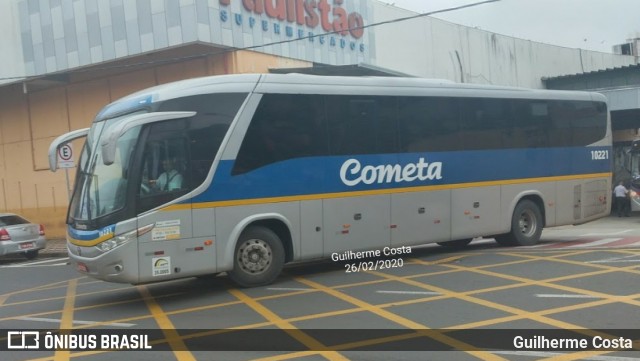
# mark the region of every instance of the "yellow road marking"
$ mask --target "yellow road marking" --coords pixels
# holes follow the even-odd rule
[[[532,312],[500,304],[455,292],[435,286],[423,284],[419,282],[377,272],[370,272],[378,275],[417,287],[441,293],[445,295],[450,295],[458,299],[511,313],[518,316],[563,329],[573,329],[577,332],[589,336],[602,335],[608,337],[614,338],[613,336],[605,333],[584,329],[577,325],[547,317],[537,312]],[[469,324],[456,325],[455,328],[462,328],[467,329],[471,328]],[[602,353],[616,352],[614,351],[602,351]],[[453,267],[460,267],[458,266],[450,266]]]
[[[637,275],[640,275],[640,271],[632,269],[638,266],[636,265],[625,267],[619,267],[609,266],[604,264],[592,263],[587,263],[580,261],[576,261],[565,259],[559,258],[559,256],[547,257],[542,257],[533,255],[521,254],[515,254],[511,256],[530,259],[542,261],[549,261],[561,263],[565,263],[585,267],[589,267],[601,269],[605,269],[613,271],[618,271],[630,273]]]
[[[597,271],[575,275],[571,275],[540,280],[531,280],[526,278],[514,279],[514,281],[526,283],[488,288],[466,292],[464,294],[484,293],[492,290],[538,285],[557,288],[566,286],[556,285],[549,282],[585,277],[593,275],[615,272],[629,272],[635,274],[640,272],[632,269],[638,266],[631,266],[623,268],[618,268],[595,264],[586,264],[576,261],[568,261],[584,266],[594,267]],[[563,254],[552,256],[544,256],[540,257],[532,256],[520,260],[468,268],[455,265],[443,265],[451,269],[437,272],[430,272],[408,276],[408,279],[438,274],[454,273],[467,271],[472,272],[489,272],[488,276],[501,277],[517,277],[485,270],[484,269],[508,264],[532,262],[538,260],[547,260],[554,258],[565,257],[572,254],[578,254],[579,252],[568,253],[564,250]],[[622,297],[617,297],[604,294],[609,298],[577,305],[534,312],[536,314],[545,315],[558,313],[573,309],[582,309],[604,304],[618,302],[628,302],[640,296],[639,294]],[[326,317],[336,313],[345,314],[366,311],[358,308],[336,311],[323,314],[308,315],[285,320],[291,322],[298,320]],[[413,303],[426,302],[437,299],[448,298],[444,296],[438,296],[378,305],[378,307],[383,308],[402,303]],[[331,287],[335,290],[369,284],[379,284],[392,281],[388,279],[379,279],[381,280],[368,281],[342,285]],[[314,289],[267,296],[255,299],[272,299],[283,298],[292,295],[319,291]],[[507,317],[483,321],[485,325],[501,323],[510,320],[526,318],[526,315],[515,315]],[[238,327],[244,328],[263,327],[274,323],[266,322]],[[225,304],[218,304],[209,306],[200,306],[199,309],[205,309],[213,307],[223,307]],[[192,309],[184,309],[166,313],[177,314],[188,312]],[[623,250],[615,250],[615,252],[626,254],[637,254],[634,252]],[[279,356],[279,359],[290,358],[291,354]],[[74,353],[71,357],[79,356],[85,353]],[[417,260],[429,264],[436,261],[427,261]],[[135,319],[148,318],[152,316],[142,316]],[[304,355],[318,354],[316,352],[309,352]],[[235,301],[225,305],[240,303]],[[508,254],[512,256],[521,257],[523,256]],[[588,291],[577,289],[583,293]],[[584,250],[579,253],[589,253]],[[567,261],[560,258],[560,262]],[[92,306],[86,306],[85,308],[92,308]],[[108,321],[104,324],[115,322]],[[453,326],[457,328],[463,325]],[[465,324],[471,326],[475,324]]]
[[[137,286],[138,290],[144,299],[147,307],[161,330],[173,351],[173,353],[178,361],[195,361],[196,359],[187,348],[180,336],[175,329],[173,324],[167,315],[162,309],[155,299],[150,293],[146,286]]]
[[[58,297],[53,297],[37,299],[31,299],[31,300],[8,303],[1,305],[5,307],[17,306],[21,306],[26,304],[30,304],[44,302],[48,302],[56,300],[65,299],[65,296],[56,296]],[[76,298],[92,295],[100,294],[105,293],[111,293],[115,291],[127,289],[126,288],[122,288],[120,289],[109,289],[98,291],[88,292],[76,294]],[[107,306],[115,303],[109,303],[107,304],[93,305],[87,307]],[[124,301],[119,301],[116,303],[121,303]],[[179,294],[184,294],[183,292]]]
[[[285,354],[274,356],[269,356],[269,357],[253,359],[253,361],[273,361],[286,360],[294,358],[296,359],[299,358],[315,355],[318,353],[314,351],[300,351],[302,352],[298,352]]]
[[[477,268],[465,268],[455,265],[447,265],[450,267],[495,277],[517,281],[524,285],[538,285],[547,287],[560,289],[565,291],[594,296],[603,298],[602,300],[556,308],[549,310],[534,312],[539,315],[552,314],[587,308],[618,302],[628,303],[634,305],[640,305],[635,299],[639,295],[623,296],[613,296],[608,294],[566,286],[558,285],[550,282],[556,282],[562,280],[622,271],[623,272],[627,271],[633,273],[638,273],[637,271],[631,270],[637,266],[631,266],[620,268],[598,265],[587,264],[587,265],[601,270],[577,275],[572,275],[539,281],[490,271],[481,270]],[[454,326],[451,328],[474,328],[504,322],[508,322],[527,317],[533,313],[526,312],[522,315],[517,315]],[[580,352],[549,358],[553,360],[577,360],[583,358],[586,354],[591,355],[599,355],[614,352],[616,350],[608,350],[606,351]],[[584,253],[582,252],[575,252],[573,253],[559,255],[551,257],[543,257],[528,255],[521,255],[534,261],[538,260],[547,261],[554,257],[553,261],[569,263],[575,265],[585,266],[582,262],[559,259],[555,258]],[[586,335],[593,336],[599,333],[587,330],[577,331]],[[520,254],[508,254],[514,256],[521,256]],[[569,327],[575,329],[579,327]]]
[[[73,329],[73,323],[75,300],[75,295],[77,287],[78,281],[77,279],[73,279],[68,282],[68,285],[64,304],[62,312],[60,326],[60,330],[67,331]],[[54,356],[54,361],[64,361],[69,360],[70,356],[70,351],[62,350],[56,350]]]
[[[331,351],[324,345],[297,328],[292,324],[283,319],[273,312],[261,304],[240,291],[235,289],[229,289],[228,291],[237,298],[266,319],[289,334],[291,336],[310,349],[316,351],[323,351],[319,353],[330,360],[349,360],[337,352]]]
[[[29,288],[11,292],[0,295],[0,306],[4,306],[7,299],[12,296],[24,293],[33,292],[44,290],[59,288],[67,287],[66,283],[71,280],[64,280],[65,281],[61,281],[49,284],[37,286]],[[80,277],[72,279],[73,280],[78,280],[86,277]],[[58,286],[52,286],[54,285],[60,285]]]
[[[449,336],[437,332],[433,332],[424,325],[400,316],[374,305],[325,286],[315,282],[297,277],[296,281],[320,290],[330,295],[339,299],[355,305],[365,310],[391,321],[415,331],[417,333],[460,350],[470,350],[465,352],[484,360],[504,360],[501,357],[484,351],[473,351],[474,347]]]

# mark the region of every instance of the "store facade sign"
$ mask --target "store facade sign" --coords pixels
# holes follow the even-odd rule
[[[259,27],[264,32],[270,32],[279,36],[283,35],[288,38],[307,38],[310,43],[316,42],[322,45],[327,43],[332,47],[337,47],[354,51],[365,52],[365,46],[362,41],[365,23],[363,16],[357,11],[349,12],[343,6],[345,0],[335,0],[330,4],[328,0],[218,0],[221,6],[220,13],[220,19],[223,23],[231,21],[241,27],[245,22],[251,28]],[[233,13],[229,8],[233,1],[242,1],[242,13]]]

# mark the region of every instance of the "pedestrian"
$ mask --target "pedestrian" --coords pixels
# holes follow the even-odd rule
[[[624,186],[623,181],[620,181],[618,185],[614,189],[615,201],[616,205],[616,209],[618,217],[622,217],[623,211],[628,210],[626,206],[627,201],[627,197],[630,191]],[[627,216],[629,214],[624,214]]]

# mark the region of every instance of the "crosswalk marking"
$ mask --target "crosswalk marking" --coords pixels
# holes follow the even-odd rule
[[[0,268],[14,268],[37,267],[44,267],[61,266],[65,266],[69,264],[68,257],[62,258],[54,258],[37,261],[31,261],[23,262],[12,264],[4,265],[0,265]]]
[[[619,235],[630,232],[633,230],[631,229],[625,229],[627,230],[622,230],[617,232],[603,233],[587,233],[580,236],[584,237],[603,236],[612,236]]]
[[[591,247],[603,245],[622,240],[622,238],[606,238],[592,242],[588,242],[588,246]],[[569,246],[566,248],[573,248],[582,247],[585,245],[583,244],[578,244],[576,245]]]

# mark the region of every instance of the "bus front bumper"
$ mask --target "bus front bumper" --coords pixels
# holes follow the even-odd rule
[[[67,241],[67,247],[71,264],[77,271],[90,277],[110,282],[135,284],[138,283],[138,268],[137,247],[135,242],[126,243],[116,248],[104,253],[99,254],[94,246],[86,247],[76,245]]]

